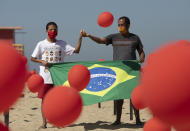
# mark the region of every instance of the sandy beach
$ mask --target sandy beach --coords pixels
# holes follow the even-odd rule
[[[84,106],[81,115],[78,120],[68,127],[63,128],[59,129],[48,123],[47,128],[45,129],[39,129],[42,123],[41,110],[41,99],[37,98],[37,94],[31,93],[29,91],[26,87],[25,89],[23,98],[22,96],[10,110],[10,122],[9,126],[11,131],[93,131],[107,131],[111,130],[124,131],[141,131],[143,130],[142,126],[139,126],[135,125],[135,117],[134,115],[133,120],[130,120],[129,115],[129,100],[125,100],[123,107],[123,112],[121,120],[122,124],[118,126],[112,126],[111,123],[115,121],[115,116],[113,113],[113,101],[110,101],[101,103],[101,108],[98,108],[98,104],[96,104],[88,106]],[[144,109],[140,111],[141,122],[145,122],[152,117],[150,113],[149,113],[148,109]],[[3,117],[1,114],[0,119],[2,121],[3,121]]]

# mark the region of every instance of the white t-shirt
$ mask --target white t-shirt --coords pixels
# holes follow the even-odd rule
[[[31,56],[35,58],[43,60],[48,62],[49,63],[62,63],[64,61],[64,57],[72,55],[75,49],[75,48],[68,44],[64,41],[60,40],[56,40],[56,42],[52,43],[50,43],[46,38],[45,40],[38,42]],[[53,84],[50,73],[48,68],[42,65],[40,65],[40,70],[39,74],[43,77],[45,85],[46,84]]]

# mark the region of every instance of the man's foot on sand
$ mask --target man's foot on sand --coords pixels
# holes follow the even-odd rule
[[[121,122],[116,120],[115,122],[110,125],[120,125],[121,123]]]
[[[42,125],[38,128],[41,129],[46,129],[48,127],[46,125]]]

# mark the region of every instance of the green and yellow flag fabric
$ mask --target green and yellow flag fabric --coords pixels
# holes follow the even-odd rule
[[[83,90],[80,93],[82,97],[84,106],[85,105],[89,105],[94,104],[101,102],[110,100],[123,99],[129,99],[133,90],[138,84],[139,78],[140,66],[139,62],[138,62],[134,60],[131,60],[127,61],[95,61],[75,62],[71,62],[56,64],[52,65],[50,68],[51,75],[55,86],[58,85],[69,85],[68,80],[68,73],[72,66],[79,64],[85,65],[89,70],[90,72],[91,78],[89,83],[87,87]]]

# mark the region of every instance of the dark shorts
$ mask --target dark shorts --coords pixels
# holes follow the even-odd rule
[[[38,96],[38,98],[44,98],[46,94],[49,90],[53,88],[53,84],[45,84],[43,88],[42,87],[40,91],[39,89]]]

